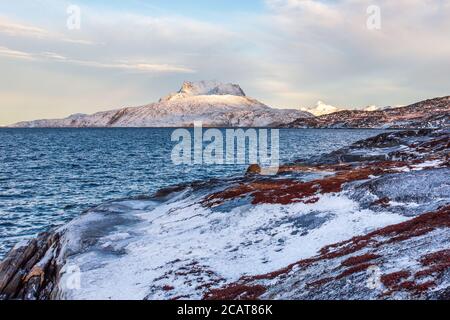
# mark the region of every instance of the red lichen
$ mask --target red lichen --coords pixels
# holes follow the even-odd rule
[[[437,211],[423,214],[415,218],[399,224],[389,226],[375,231],[363,236],[358,236],[346,241],[324,247],[321,251],[322,256],[329,258],[333,258],[343,256],[358,251],[362,248],[366,247],[370,244],[375,247],[395,242],[399,242],[428,233],[438,228],[450,227],[450,206],[446,206]],[[383,238],[387,240],[382,241]]]
[[[450,249],[440,251],[436,252],[423,256],[420,260],[423,266],[427,266],[428,268],[420,271],[415,274],[415,278],[421,278],[426,277],[437,274],[441,274],[445,271],[450,268]]]
[[[336,277],[338,280],[360,272],[365,271],[371,267],[375,265],[374,264],[368,263],[364,263],[348,269],[346,270]]]
[[[313,282],[307,284],[307,287],[310,287],[315,288],[320,287],[335,280],[335,278],[331,277],[327,277],[329,278],[325,278],[317,280]]]
[[[418,294],[428,291],[428,290],[436,285],[434,281],[430,281],[423,283],[418,284],[414,281],[405,281],[398,285],[395,289],[396,291],[405,290],[403,291],[408,291],[413,293]]]
[[[408,271],[398,271],[400,272],[389,273],[391,274],[382,275],[380,279],[384,286],[388,288],[391,288],[399,284],[401,280],[407,278],[411,276],[411,273]]]
[[[325,177],[321,179],[306,182],[302,182],[291,179],[284,179],[272,180],[264,179],[243,183],[210,195],[203,200],[202,204],[208,207],[212,207],[223,203],[228,200],[236,199],[248,196],[253,197],[252,204],[281,204],[286,205],[292,203],[305,203],[309,204],[318,202],[317,195],[321,194],[336,193],[342,191],[343,185],[350,182],[369,179],[370,176],[374,176],[392,172],[393,168],[405,166],[407,162],[395,161],[383,161],[360,166],[355,168],[348,164],[311,167],[299,165],[287,166],[280,168],[280,172],[310,171],[323,172],[335,172],[335,175]]]
[[[254,285],[259,281],[269,280],[286,276],[296,267],[307,268],[323,260],[330,260],[346,256],[362,249],[369,248],[379,250],[382,246],[389,245],[394,242],[403,241],[432,231],[438,228],[450,228],[450,205],[433,212],[427,213],[405,222],[380,229],[363,236],[358,236],[346,241],[324,247],[316,257],[296,262],[282,269],[267,274],[243,277],[237,282],[223,289],[215,289],[206,294],[205,298],[214,297],[218,299],[252,298],[256,292],[258,297],[267,289],[260,285]],[[417,294],[425,292],[436,285],[435,281],[430,281],[423,283],[417,282],[418,278],[415,274],[412,281],[400,281],[411,277],[411,273],[407,271],[396,272],[382,276],[381,282],[390,289],[385,295],[389,295],[396,291],[407,291]],[[348,258],[342,262],[341,267],[350,267],[336,277],[324,278],[307,284],[308,287],[315,287],[323,285],[332,281],[341,279],[366,270],[375,265],[369,262],[382,257],[374,252]],[[449,266],[449,249],[425,255],[421,260],[422,264],[441,271]]]
[[[163,291],[171,291],[175,289],[174,287],[169,285],[166,285],[162,287]]]
[[[318,198],[313,196],[320,194],[335,193],[341,191],[343,184],[354,181],[368,179],[370,175],[379,173],[380,169],[376,168],[359,168],[357,169],[338,172],[333,176],[307,182],[301,182],[289,179],[271,180],[263,180],[240,184],[220,192],[208,196],[203,202],[204,205],[210,207],[221,204],[225,201],[240,198],[247,196],[253,196],[252,204],[288,204],[298,202],[303,202],[312,203],[317,202]]]
[[[254,300],[258,299],[261,295],[265,293],[267,289],[263,286],[259,285],[250,286],[246,285],[231,285],[222,289],[214,289],[205,294],[203,298],[205,300],[237,300],[235,299],[244,300]]]
[[[421,262],[424,266],[428,266],[442,264],[450,264],[450,249],[440,251],[436,252],[426,255],[422,257]]]
[[[376,254],[372,254],[368,253],[363,255],[351,257],[344,261],[343,261],[341,265],[344,266],[348,267],[364,263],[380,258],[381,256]]]

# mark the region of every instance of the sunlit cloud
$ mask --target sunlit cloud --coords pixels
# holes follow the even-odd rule
[[[0,32],[12,36],[34,37],[39,38],[45,38],[50,36],[49,32],[43,29],[37,27],[26,25],[20,24],[16,22],[13,22],[0,18]]]
[[[0,56],[6,57],[8,58],[23,59],[30,60],[34,60],[35,58],[33,55],[22,51],[14,50],[10,49],[6,47],[0,47]]]
[[[100,68],[118,69],[127,71],[144,72],[148,72],[152,73],[156,72],[167,73],[194,73],[196,70],[184,67],[165,64],[154,64],[142,62],[124,61],[109,63],[94,61],[72,59],[53,52],[33,53],[26,52],[10,49],[6,47],[0,47],[0,56],[11,58],[31,60],[52,61],[68,63],[89,67]]]
[[[92,41],[81,39],[73,39],[65,36],[56,32],[51,32],[42,28],[30,25],[24,24],[0,17],[0,33],[13,37],[19,37],[36,39],[47,40],[54,40],[62,42],[77,44],[88,45],[94,45],[98,43]]]

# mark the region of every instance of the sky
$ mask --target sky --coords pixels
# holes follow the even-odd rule
[[[218,0],[72,0],[0,0],[0,126],[26,120],[64,117],[76,113],[91,113],[123,107],[147,104],[179,89],[184,81],[215,80],[240,84],[248,95],[276,108],[306,108],[315,106],[318,101],[342,108],[361,108],[369,105],[384,106],[404,105],[426,99],[450,94],[450,0]]]

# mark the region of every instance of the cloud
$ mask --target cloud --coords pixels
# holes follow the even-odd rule
[[[410,0],[378,0],[376,3],[381,9],[381,30],[369,30],[366,25],[368,17],[367,8],[375,3],[368,0],[315,1],[311,0],[266,0],[270,13],[266,15],[261,23],[265,25],[264,33],[256,34],[258,41],[274,60],[274,69],[282,71],[285,83],[297,83],[299,90],[318,94],[315,100],[324,99],[343,105],[354,106],[372,104],[383,105],[400,104],[414,101],[419,99],[448,94],[448,90],[445,86],[450,70],[450,42],[447,34],[450,29],[450,1]]]
[[[22,51],[14,50],[10,49],[6,47],[0,47],[0,56],[6,57],[8,58],[23,59],[30,60],[34,60],[35,58],[33,55]]]
[[[20,37],[44,40],[50,40],[59,41],[67,43],[79,44],[86,45],[94,45],[98,43],[92,41],[81,39],[73,39],[62,34],[55,32],[51,32],[42,28],[26,24],[21,23],[7,19],[3,17],[0,17],[0,32],[8,36],[15,37]]]
[[[48,61],[69,63],[83,66],[96,68],[117,69],[127,71],[149,73],[193,73],[196,71],[189,68],[165,64],[153,64],[139,61],[135,62],[131,61],[125,61],[109,63],[94,61],[72,59],[53,52],[32,53],[10,49],[6,47],[0,47],[0,56],[10,58],[32,60]]]
[[[195,73],[196,71],[187,67],[177,66],[166,64],[153,64],[142,62],[133,62],[129,61],[127,62],[109,63],[105,63],[92,61],[70,60],[66,61],[81,65],[92,67],[103,68],[118,69],[130,71],[156,73],[154,72],[163,73]]]
[[[43,29],[37,27],[21,24],[15,22],[9,21],[3,18],[0,18],[0,32],[12,36],[30,37],[41,38],[45,38],[50,36],[49,32]]]

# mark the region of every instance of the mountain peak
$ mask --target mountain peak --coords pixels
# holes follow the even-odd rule
[[[320,116],[329,114],[337,112],[341,110],[341,109],[331,105],[329,105],[319,100],[315,106],[316,107],[308,108],[300,108],[301,111],[309,112],[316,116]]]
[[[244,97],[246,96],[244,92],[240,86],[236,84],[228,83],[222,83],[217,81],[211,80],[213,81],[203,81],[195,82],[185,81],[182,86],[182,87],[177,93],[173,93],[166,97],[160,100],[165,101],[175,100],[183,98],[195,96],[214,95],[230,95]]]

